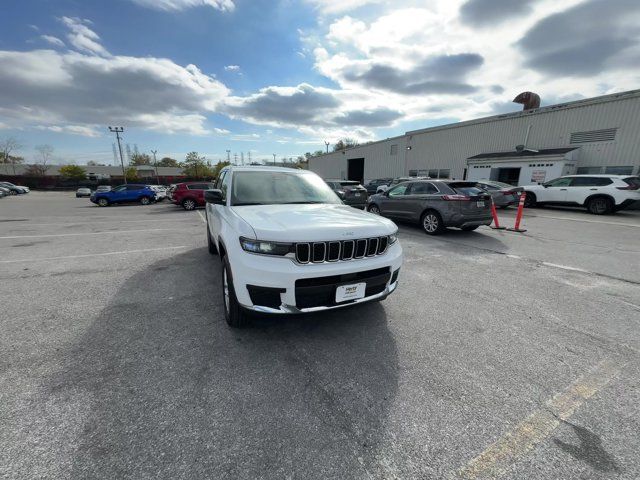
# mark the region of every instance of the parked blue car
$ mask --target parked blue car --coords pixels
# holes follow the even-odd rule
[[[138,184],[128,184],[116,187],[109,191],[94,192],[90,197],[90,201],[100,206],[108,206],[117,203],[139,203],[143,205],[147,205],[155,201],[155,192],[148,185]]]

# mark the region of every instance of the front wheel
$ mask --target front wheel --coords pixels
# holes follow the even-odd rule
[[[441,215],[437,211],[433,210],[429,210],[423,214],[421,220],[421,224],[423,229],[427,234],[432,235],[437,235],[442,233],[445,229]]]
[[[100,198],[97,203],[100,207],[105,207],[109,205],[109,201],[105,198]]]
[[[530,208],[538,206],[537,205],[537,200],[536,195],[530,192],[525,193],[525,198],[524,207]]]
[[[223,258],[222,273],[222,277],[221,282],[222,286],[223,306],[225,319],[229,326],[236,328],[241,328],[245,326],[247,322],[247,316],[245,312],[238,302],[236,297],[229,263],[226,256]]]
[[[182,203],[183,208],[188,211],[190,211],[195,210],[196,206],[197,206],[195,200],[191,199],[185,199]]]
[[[140,202],[142,205],[149,205],[151,202],[150,198],[146,196],[142,196],[144,197],[141,197]]]
[[[368,211],[373,214],[378,215],[380,215],[380,210],[378,206],[374,204],[373,204],[369,206]]]

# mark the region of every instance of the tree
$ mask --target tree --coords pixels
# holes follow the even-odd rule
[[[127,182],[128,181],[136,182],[139,181],[138,173],[137,169],[133,166],[129,166],[129,167],[125,169],[125,174]]]
[[[23,147],[18,140],[13,137],[8,137],[0,143],[0,163],[5,163],[13,165],[13,174],[16,175],[15,165],[23,162],[25,160],[21,157],[11,156],[11,152],[22,149]]]
[[[38,153],[36,163],[29,167],[30,173],[39,176],[44,176],[49,168],[49,164],[51,160],[53,155],[54,149],[51,145],[46,144],[42,144],[35,147],[35,149]]]
[[[333,147],[333,152],[343,150],[354,147],[358,145],[358,143],[355,139],[349,138],[339,139],[338,141]]]
[[[152,165],[152,161],[150,156],[148,154],[144,153],[132,153],[130,161],[130,165],[134,166],[145,165]]]
[[[158,162],[157,166],[162,167],[179,167],[180,165],[178,161],[172,158],[168,157],[164,157]]]
[[[209,178],[214,177],[214,170],[206,164],[206,158],[201,156],[196,152],[191,152],[187,154],[183,163],[183,172],[186,176],[197,179],[202,178]]]
[[[70,180],[79,181],[86,179],[86,173],[85,169],[79,166],[75,165],[64,165],[59,168],[59,172],[60,176],[64,177]]]
[[[105,164],[96,162],[96,161],[91,160],[87,162],[87,166],[105,166]]]

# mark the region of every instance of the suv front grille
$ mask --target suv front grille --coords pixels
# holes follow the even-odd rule
[[[388,236],[377,237],[353,240],[334,241],[306,243],[295,243],[295,257],[297,262],[302,264],[313,263],[333,262],[377,256],[385,253],[388,246]]]

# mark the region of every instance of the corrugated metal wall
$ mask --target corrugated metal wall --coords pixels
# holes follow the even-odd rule
[[[534,113],[496,118],[465,125],[454,125],[422,131],[356,148],[315,158],[310,161],[310,169],[326,178],[347,176],[347,158],[365,158],[365,179],[406,175],[410,170],[437,169],[451,169],[451,176],[462,177],[467,157],[482,153],[514,150],[516,145],[524,143],[528,126],[531,125],[527,146],[531,148],[548,148],[570,146],[580,146],[578,166],[634,166],[634,173],[638,173],[640,165],[640,95],[631,95],[600,103],[571,105]],[[617,127],[616,140],[609,142],[570,145],[570,135],[574,132],[596,130]],[[397,156],[390,156],[391,144],[398,144]],[[411,150],[406,149],[407,145],[411,145]]]

